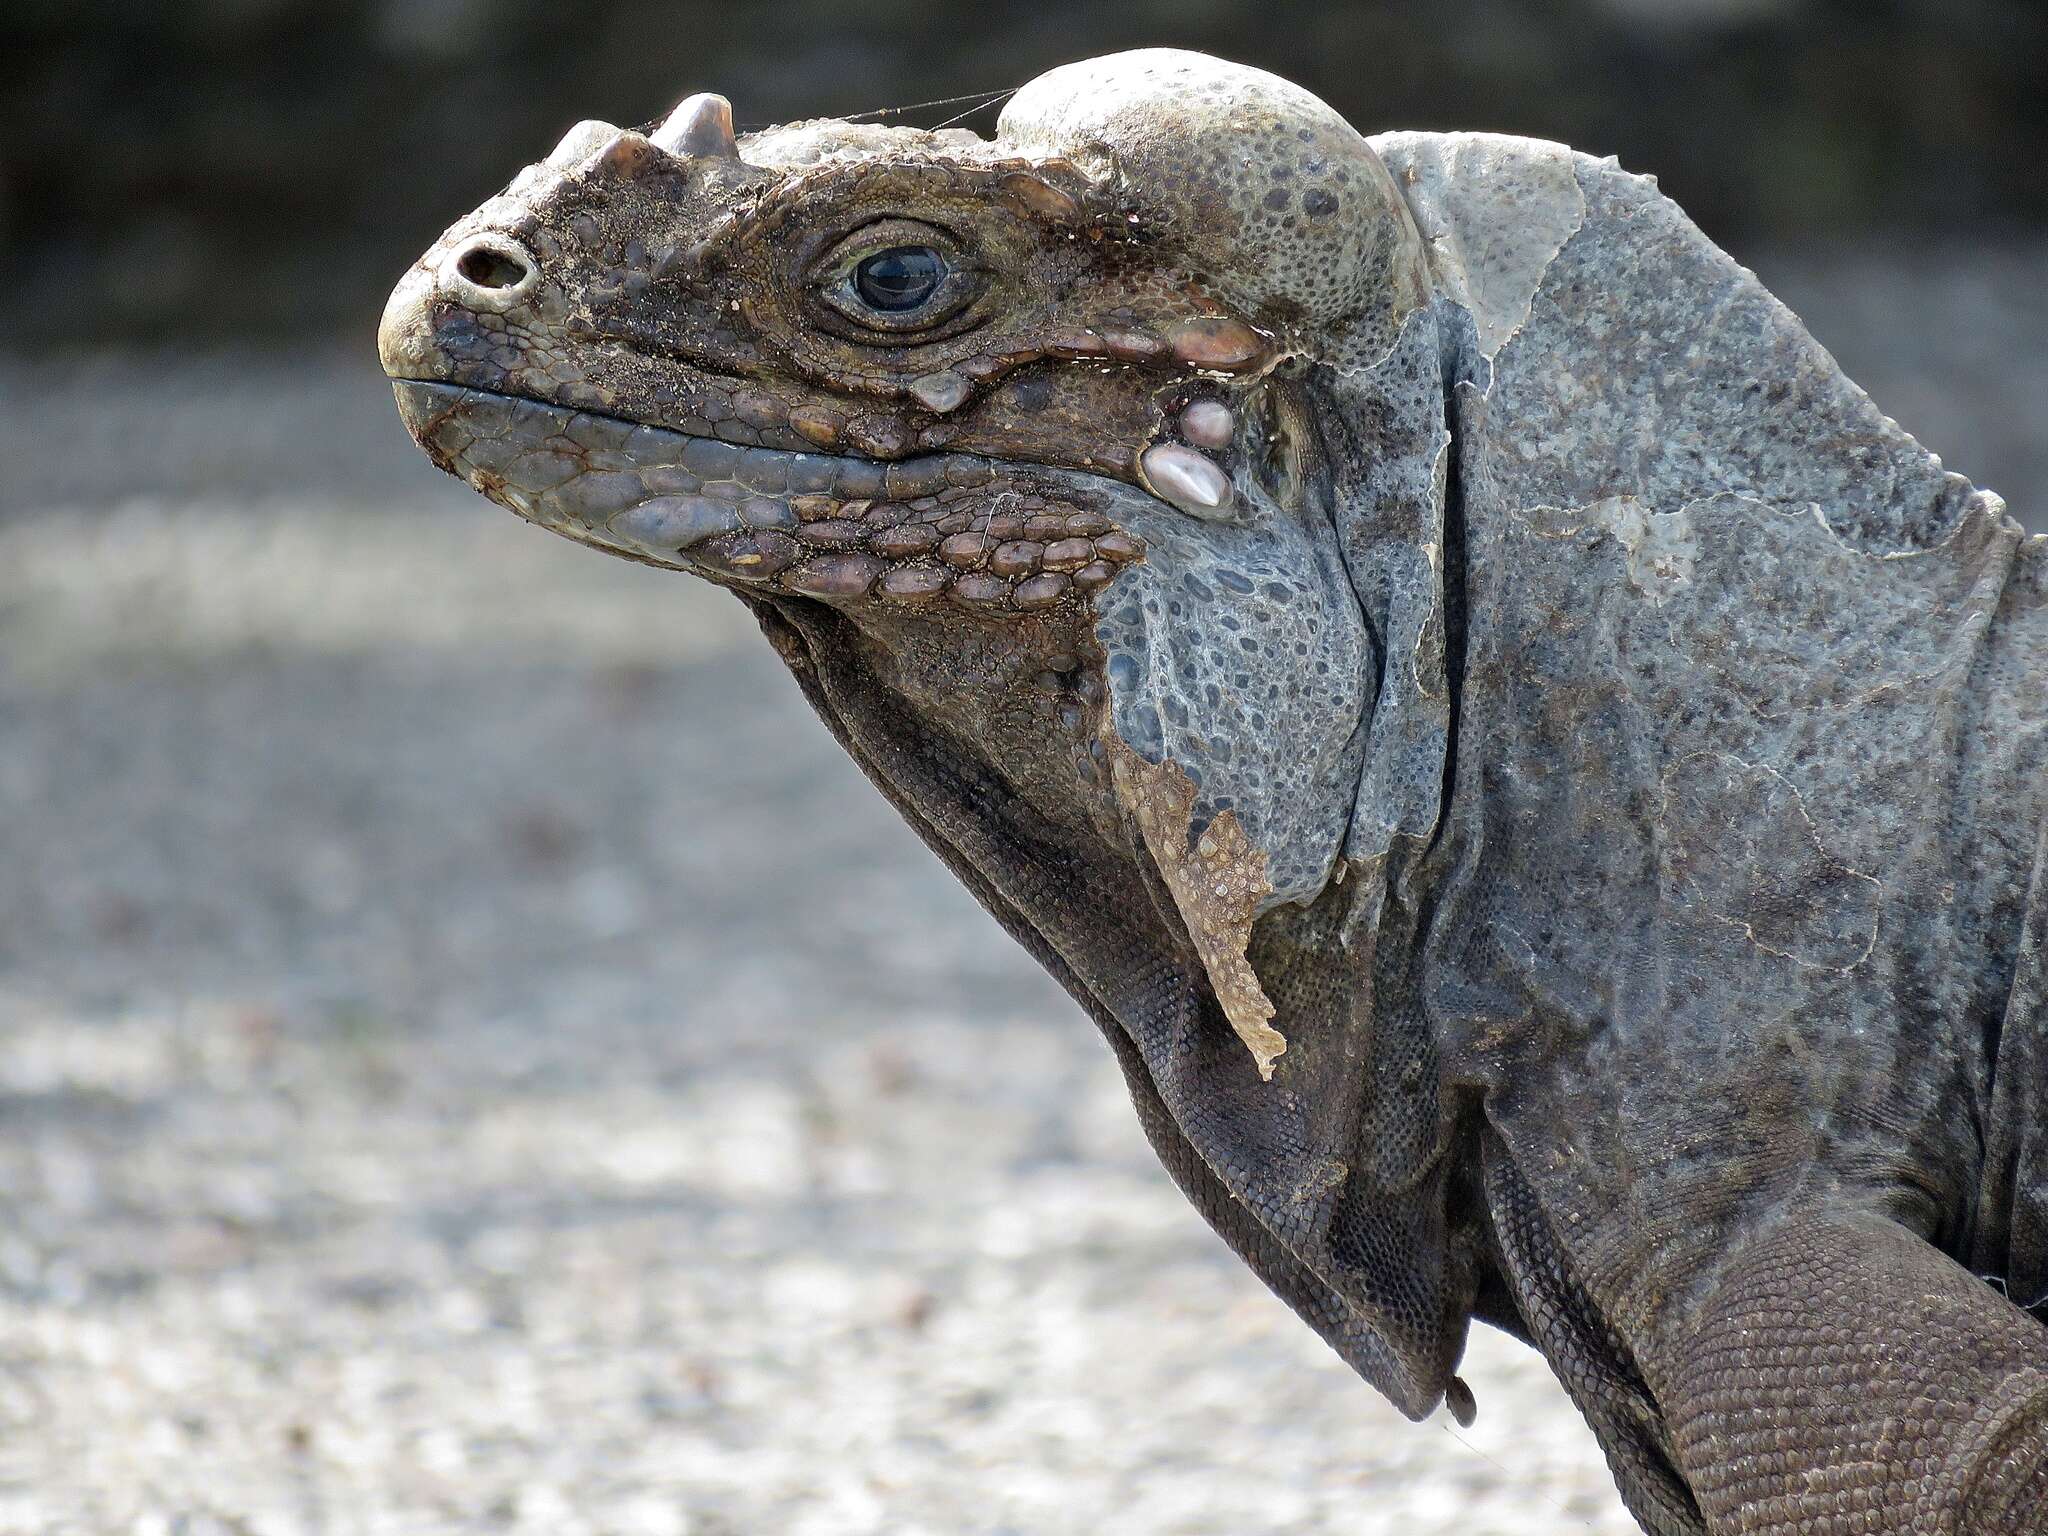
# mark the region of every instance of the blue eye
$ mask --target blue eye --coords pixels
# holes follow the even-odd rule
[[[885,250],[863,258],[854,269],[853,285],[861,300],[874,310],[886,313],[902,313],[918,308],[931,298],[951,270],[942,254],[934,248],[922,246],[903,246]]]

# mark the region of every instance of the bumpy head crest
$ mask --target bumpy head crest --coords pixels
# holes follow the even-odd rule
[[[1426,272],[1419,235],[1388,170],[1365,139],[1314,94],[1266,72],[1183,50],[1149,48],[1087,60],[1048,71],[1017,92],[1002,115],[997,138],[1022,154],[1065,157],[1115,185],[1150,220],[1179,241],[1214,288],[1263,323],[1302,334],[1332,361],[1370,362],[1385,354],[1404,317],[1426,301]]]

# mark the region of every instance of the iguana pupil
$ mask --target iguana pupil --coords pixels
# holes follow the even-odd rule
[[[927,301],[937,289],[949,270],[943,256],[932,247],[896,247],[865,257],[855,268],[854,285],[862,301],[878,311],[897,313],[913,310]]]

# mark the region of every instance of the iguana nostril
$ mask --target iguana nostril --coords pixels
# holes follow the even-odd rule
[[[490,289],[512,288],[527,277],[529,269],[518,260],[498,250],[486,247],[478,247],[465,252],[457,261],[457,271],[464,277],[479,286]]]
[[[529,290],[537,278],[537,265],[531,253],[511,238],[494,232],[474,237],[451,255],[443,269],[445,286],[473,308],[501,310],[509,307]]]

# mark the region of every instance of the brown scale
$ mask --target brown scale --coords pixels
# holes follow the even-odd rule
[[[749,581],[774,581],[785,589],[822,597],[876,596],[913,605],[946,598],[970,608],[997,611],[1044,609],[1109,583],[1121,566],[1143,558],[1143,543],[1094,510],[1060,510],[1038,497],[1016,498],[1017,510],[971,513],[930,495],[903,502],[842,501],[828,495],[801,495],[789,500],[800,521],[793,531],[734,532],[714,538],[692,552],[703,563]]]

